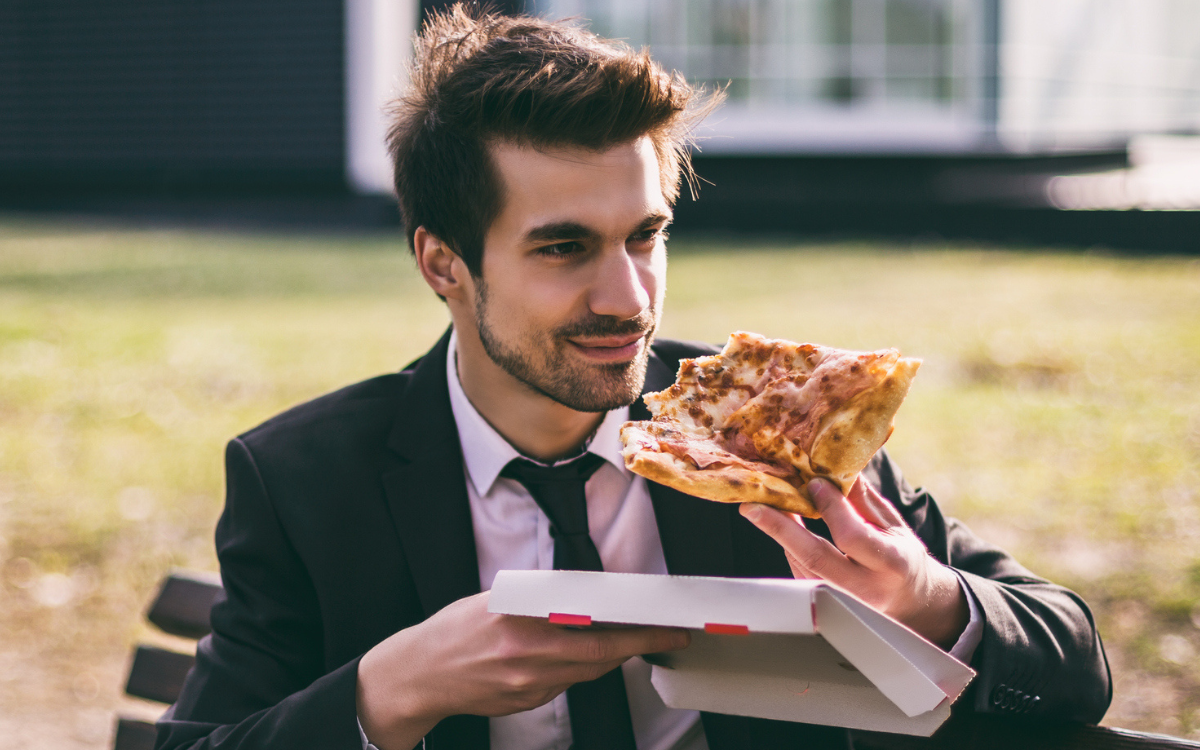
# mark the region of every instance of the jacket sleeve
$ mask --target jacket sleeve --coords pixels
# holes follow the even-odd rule
[[[332,750],[362,750],[356,710],[357,659],[326,673],[322,660],[323,637],[316,593],[303,564],[286,537],[248,446],[234,439],[226,451],[227,503],[216,530],[216,543],[225,592],[212,609],[212,633],[198,643],[196,663],[186,680],[179,698],[158,723],[157,750],[257,750],[317,747]]]
[[[981,540],[959,521],[945,518],[928,492],[911,488],[887,453],[881,450],[863,473],[899,510],[936,559],[958,570],[982,609],[985,630],[970,664],[979,674],[955,709],[970,708],[978,712],[1018,714],[1092,723],[1100,721],[1112,700],[1111,673],[1091,611],[1078,595],[1032,574],[1002,550]]]

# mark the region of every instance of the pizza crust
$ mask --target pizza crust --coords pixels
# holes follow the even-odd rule
[[[673,454],[662,452],[642,443],[640,447],[625,451],[625,464],[631,471],[650,480],[696,497],[713,501],[727,503],[758,502],[812,518],[820,517],[805,492],[781,478],[747,468],[715,465],[700,469]],[[622,430],[622,439],[628,441],[626,431],[638,429],[643,423],[630,422]]]

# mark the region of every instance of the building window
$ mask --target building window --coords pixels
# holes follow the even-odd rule
[[[973,95],[972,77],[977,74],[976,4],[959,0],[654,0],[538,0],[538,12],[552,17],[577,16],[591,20],[590,28],[602,36],[623,39],[634,47],[649,46],[661,64],[680,71],[692,81],[713,86],[727,86],[730,104],[751,107],[840,107],[867,105],[943,108],[964,102]]]

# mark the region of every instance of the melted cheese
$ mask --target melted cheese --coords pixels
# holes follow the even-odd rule
[[[765,338],[753,333],[735,332],[719,354],[682,361],[676,383],[664,391],[644,397],[655,423],[670,429],[655,430],[659,449],[685,459],[700,469],[712,465],[742,465],[779,476],[798,471],[807,475],[813,471],[809,458],[815,438],[827,416],[837,412],[856,395],[882,382],[901,357],[896,349],[860,352]]]

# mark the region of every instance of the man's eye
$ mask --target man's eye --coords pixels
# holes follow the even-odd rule
[[[639,243],[652,242],[660,238],[664,241],[668,238],[667,231],[663,228],[654,228],[641,231],[631,236],[631,240]]]
[[[577,242],[563,242],[538,248],[538,253],[544,255],[552,257],[564,257],[578,254],[584,251],[583,246]]]

